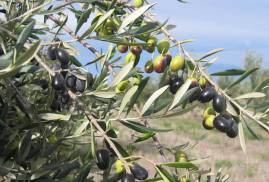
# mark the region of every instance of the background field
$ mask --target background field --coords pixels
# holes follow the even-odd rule
[[[255,181],[260,182],[264,182],[269,181],[269,170],[268,166],[269,162],[269,142],[267,133],[254,124],[253,127],[261,138],[260,141],[256,139],[245,128],[245,136],[247,143],[248,152],[246,154],[242,151],[238,137],[234,139],[228,138],[225,134],[221,133],[214,129],[209,131],[204,129],[202,125],[202,114],[203,110],[198,109],[183,116],[172,117],[174,118],[148,120],[152,127],[161,128],[170,128],[174,130],[167,133],[160,133],[156,134],[161,144],[165,147],[172,147],[189,142],[191,146],[198,142],[198,144],[192,149],[186,151],[189,159],[203,158],[209,156],[208,161],[204,163],[205,169],[210,167],[216,175],[220,167],[223,174],[229,172],[231,176],[228,181],[235,182],[251,182]],[[134,154],[146,156],[156,162],[162,162],[162,159],[153,142],[150,139],[148,142],[144,142],[140,144],[135,145],[136,149]],[[125,147],[130,143],[126,143],[131,137],[128,128],[120,125],[119,130],[123,131],[119,137],[122,144],[125,142]],[[143,166],[150,170],[151,178],[154,173],[154,170],[149,163],[143,163],[141,160]],[[169,161],[174,161],[174,156],[167,152],[166,153]]]

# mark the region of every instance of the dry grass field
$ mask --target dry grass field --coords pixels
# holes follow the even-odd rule
[[[248,150],[246,154],[242,151],[238,137],[234,139],[228,138],[225,134],[221,133],[214,129],[209,131],[204,129],[202,125],[202,110],[195,113],[189,113],[185,115],[172,118],[149,120],[150,125],[155,128],[170,128],[174,130],[167,133],[160,133],[156,134],[162,145],[166,147],[171,147],[189,142],[191,146],[197,142],[199,143],[193,148],[186,151],[189,159],[195,159],[210,156],[208,160],[201,165],[206,169],[211,168],[216,175],[220,167],[222,170],[222,174],[229,172],[231,178],[227,181],[236,182],[265,182],[269,181],[269,137],[267,133],[254,124],[253,127],[258,134],[263,139],[259,140],[255,139],[245,127],[245,137]],[[136,149],[134,152],[137,155],[142,155],[151,159],[155,162],[163,162],[161,157],[156,148],[151,138],[151,140],[141,143],[135,145]],[[121,125],[117,127],[122,131],[118,141],[125,146],[129,145],[126,141],[131,138],[129,129]],[[143,160],[139,162],[150,171],[150,177],[153,177],[155,171],[154,170],[149,163],[145,163]],[[169,161],[173,162],[175,157],[168,152],[165,152]],[[210,180],[213,181],[214,177]],[[254,122],[250,121],[248,122],[252,123]]]

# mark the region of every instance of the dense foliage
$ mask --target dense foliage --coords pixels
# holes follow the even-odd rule
[[[268,131],[268,116],[269,106],[260,99],[264,97],[268,86],[269,78],[255,79],[258,68],[246,67],[246,70],[234,69],[208,74],[203,71],[218,59],[209,57],[224,49],[215,49],[200,58],[190,55],[181,45],[195,40],[178,41],[166,30],[175,26],[167,25],[167,21],[160,23],[150,14],[146,12],[155,5],[142,0],[134,0],[133,5],[123,1],[69,0],[62,2],[42,0],[35,1],[27,0],[5,0],[0,2],[0,145],[0,175],[7,180],[42,181],[119,181],[145,180],[150,181],[184,181],[210,179],[211,173],[210,169],[199,169],[200,163],[205,160],[189,160],[184,150],[189,144],[183,144],[164,148],[154,133],[161,132],[173,132],[172,129],[152,128],[146,119],[166,118],[187,113],[198,107],[205,109],[201,121],[201,126],[208,130],[216,129],[222,135],[232,140],[239,139],[243,150],[247,152],[243,130],[247,129],[258,138],[248,123],[248,118]],[[164,160],[157,161],[136,155],[135,147],[152,138],[156,145],[152,152],[160,153]],[[247,92],[238,94],[229,91],[248,77],[255,80],[255,85],[250,86]],[[87,62],[78,59],[77,55],[82,53],[73,44],[80,43],[97,57]],[[118,143],[119,126],[129,129],[131,141],[128,146]],[[210,78],[214,76],[238,76],[222,89]],[[105,54],[100,53],[90,44],[93,39],[101,42],[110,42]],[[138,164],[137,160],[145,161],[155,168],[156,174],[149,174],[143,165]],[[78,22],[72,27],[67,27],[68,17],[74,14]],[[158,83],[149,88],[152,73],[159,75]],[[216,181],[227,181],[229,174],[223,175],[219,172],[216,177]],[[175,155],[175,160],[168,162],[164,150]],[[144,54],[152,54],[152,60],[147,61],[139,59]],[[179,55],[171,55],[169,51],[173,47],[179,49]],[[163,34],[167,38],[160,40],[156,39],[157,34]],[[125,54],[125,58],[117,57],[116,53]],[[64,40],[66,35],[72,36],[72,40]],[[137,64],[142,62],[145,67],[140,69]],[[178,167],[185,170],[171,170]],[[96,71],[88,71],[90,67]],[[257,98],[261,102],[253,102]],[[83,27],[85,31],[79,31]]]

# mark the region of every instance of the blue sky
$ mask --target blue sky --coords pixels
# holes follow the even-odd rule
[[[269,26],[268,22],[269,12],[269,0],[186,0],[190,3],[180,3],[176,0],[162,0],[156,1],[152,0],[148,0],[149,3],[158,2],[150,12],[156,14],[156,18],[162,22],[168,18],[169,18],[168,24],[173,24],[177,26],[175,29],[171,30],[171,32],[177,40],[190,39],[195,39],[198,41],[185,44],[183,44],[184,48],[201,56],[213,49],[220,48],[225,48],[227,49],[211,57],[219,57],[218,61],[213,65],[209,71],[210,72],[233,68],[242,68],[242,59],[244,52],[251,49],[264,56],[264,64],[267,68],[269,65]],[[89,62],[96,57],[81,45],[78,43],[73,45],[80,50],[82,54],[76,57],[83,63]],[[101,49],[105,52],[109,44],[99,41],[89,40],[89,43],[95,47],[101,53]],[[77,20],[72,13],[68,13],[69,18],[67,24],[74,31]],[[151,54],[149,54],[145,51],[138,66],[144,67],[145,62],[151,58]],[[84,24],[79,33],[80,36],[89,26],[89,22]],[[176,56],[178,53],[178,49],[176,47],[171,49],[172,56]],[[62,36],[63,41],[73,39],[69,36]],[[117,56],[122,56],[122,62],[125,56],[117,52]],[[160,39],[164,38],[164,34],[157,38]],[[159,55],[156,51],[154,58]],[[92,13],[90,20],[95,16]],[[92,65],[89,69],[95,69]]]
[[[209,72],[213,72],[233,68],[242,68],[242,58],[245,51],[251,50],[255,50],[257,54],[260,54],[264,56],[264,65],[268,67],[269,65],[269,26],[268,22],[269,12],[269,0],[214,0],[187,0],[190,2],[185,4],[177,2],[177,0],[160,0],[154,7],[154,11],[149,11],[152,13],[156,13],[156,18],[162,22],[169,18],[168,24],[173,24],[177,26],[175,29],[171,30],[171,32],[177,40],[194,39],[198,41],[189,43],[182,45],[189,51],[191,51],[201,56],[210,51],[217,48],[225,48],[227,49],[213,56],[212,58],[219,57],[218,61],[209,70]],[[83,54],[77,58],[87,61],[94,58],[93,54],[89,53],[86,49],[79,45],[77,45]],[[89,43],[95,46],[100,52],[101,48],[105,51],[108,45],[101,42],[90,40]],[[144,51],[144,53],[138,66],[143,67],[146,61],[150,59],[152,56]],[[178,48],[171,48],[171,52],[173,56],[178,54]],[[124,60],[125,54],[117,53],[117,56],[123,56],[122,61]],[[79,33],[83,33],[86,29],[85,25]],[[164,34],[157,38],[160,39],[164,38]],[[149,0],[149,3],[153,3],[157,1]],[[72,22],[69,20],[69,26],[72,26]],[[155,57],[159,56],[158,55],[157,51],[154,56]]]

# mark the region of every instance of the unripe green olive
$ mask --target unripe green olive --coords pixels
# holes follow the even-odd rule
[[[119,91],[124,91],[128,86],[129,80],[123,80],[125,81],[121,81],[121,82],[117,84],[117,87]]]
[[[179,56],[175,56],[172,60],[170,64],[170,69],[175,72],[180,70],[184,65],[184,61],[183,57]]]
[[[154,69],[153,68],[153,61],[149,60],[150,61],[147,61],[144,67],[145,72],[148,73],[152,73]]]
[[[164,54],[169,50],[170,46],[169,40],[167,39],[163,39],[158,43],[157,47],[158,49],[158,51],[160,54]]]
[[[124,166],[122,162],[119,160],[117,160],[116,163],[116,169],[115,173],[119,173],[124,172],[126,171]]]
[[[215,110],[211,107],[209,107],[205,109],[203,113],[203,118],[205,118],[209,115],[216,115],[216,114]]]
[[[57,140],[57,138],[56,133],[52,133],[54,134],[50,135],[49,139],[48,137],[50,143],[52,144],[56,142]]]
[[[139,53],[138,55],[135,55],[131,52],[130,52],[126,55],[125,59],[125,63],[127,64],[133,61],[134,63],[134,67],[138,64],[140,57]]]
[[[174,155],[175,157],[175,162],[187,162],[188,160],[186,153],[180,150],[179,150],[177,151],[176,151]]]
[[[153,63],[153,67],[155,71],[155,72],[159,73],[163,73],[165,71],[166,67],[166,63],[165,59],[162,55],[158,55],[160,56],[157,56]]]
[[[134,0],[134,4],[132,4],[136,7],[140,7],[143,6],[144,2],[144,0]]]

